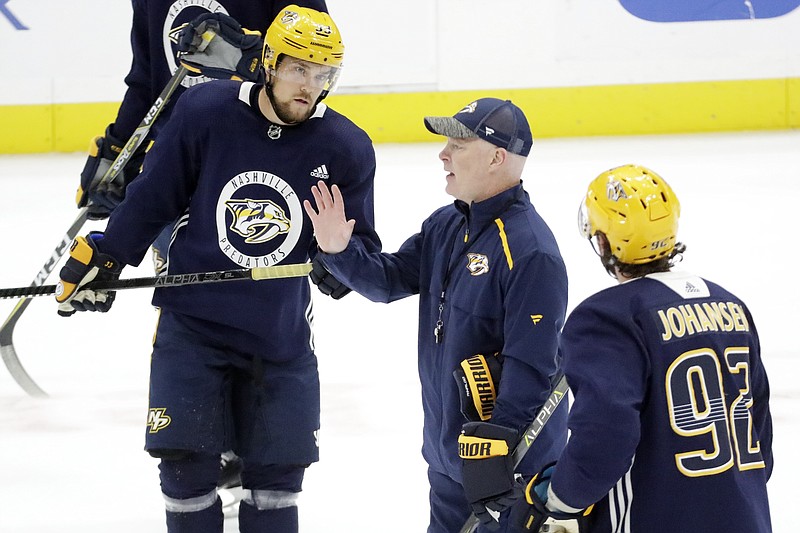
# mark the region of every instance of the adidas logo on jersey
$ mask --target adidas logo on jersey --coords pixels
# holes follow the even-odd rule
[[[698,293],[701,291],[695,286],[687,281],[685,287],[686,294],[687,293]]]
[[[317,179],[327,180],[329,177],[328,171],[326,165],[323,164],[310,172],[310,176]]]

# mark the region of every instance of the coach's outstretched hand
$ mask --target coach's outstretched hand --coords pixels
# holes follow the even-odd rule
[[[59,273],[60,279],[57,285],[55,294],[58,304],[58,314],[62,316],[70,316],[77,311],[94,311],[105,312],[109,310],[115,298],[115,291],[85,289],[85,285],[92,281],[106,281],[118,279],[122,268],[118,261],[109,255],[101,253],[97,248],[96,242],[104,237],[102,232],[91,232],[85,237],[77,237],[73,242],[70,248],[70,256],[65,265]]]
[[[311,189],[316,203],[316,211],[308,200],[304,200],[304,207],[313,225],[315,237],[319,248],[324,252],[330,254],[336,254],[346,249],[355,225],[355,220],[346,218],[344,202],[341,192],[335,183],[329,190],[325,183],[321,180]]]

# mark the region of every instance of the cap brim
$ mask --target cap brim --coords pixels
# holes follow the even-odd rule
[[[425,117],[424,122],[427,129],[433,133],[451,138],[474,138],[478,136],[458,120],[452,117]]]

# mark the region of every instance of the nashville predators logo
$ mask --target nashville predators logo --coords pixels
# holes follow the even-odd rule
[[[460,113],[471,113],[475,112],[477,106],[477,102],[476,101],[469,104],[460,110],[457,114]]]
[[[234,263],[243,268],[254,268],[277,265],[294,252],[303,233],[304,225],[304,216],[301,199],[290,184],[277,175],[261,170],[249,170],[238,174],[229,179],[219,192],[216,208],[216,229],[219,250]]]
[[[180,34],[183,29],[189,25],[187,22],[169,30],[167,34],[170,41],[174,44],[178,44]]]
[[[259,244],[267,242],[278,235],[288,233],[291,227],[291,223],[281,208],[273,202],[268,200],[259,200],[246,199],[242,200],[229,200],[224,203],[233,215],[233,220],[229,227],[233,231],[245,238],[245,242],[249,244]]]
[[[606,186],[606,191],[608,199],[616,202],[622,199],[627,199],[628,197],[619,181],[611,181]]]
[[[543,317],[543,315],[539,314],[532,314],[534,315],[530,315],[532,321],[534,325],[536,325],[540,322]]]
[[[472,253],[467,254],[468,261],[467,268],[472,276],[478,276],[489,272],[489,268],[488,257],[482,254]]]
[[[284,10],[281,20],[281,23],[285,25],[292,23],[299,20],[300,15],[296,11],[288,10]]]
[[[149,433],[156,433],[170,425],[171,421],[171,417],[165,414],[167,408],[152,408],[148,410],[147,423],[147,427],[149,427]]]

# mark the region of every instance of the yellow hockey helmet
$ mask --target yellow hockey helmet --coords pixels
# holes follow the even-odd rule
[[[275,74],[281,55],[287,55],[316,64],[333,67],[324,88],[326,93],[334,89],[341,68],[344,55],[344,47],[339,30],[329,14],[296,5],[289,5],[280,12],[267,30],[264,44],[262,61],[268,73]]]
[[[621,264],[645,264],[671,255],[676,245],[680,205],[677,197],[664,179],[650,169],[636,165],[624,165],[605,171],[591,182],[579,212],[579,229],[585,238],[591,239],[601,232],[607,238],[611,253]]]

